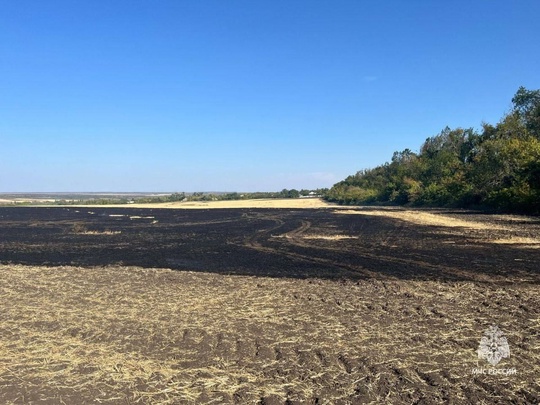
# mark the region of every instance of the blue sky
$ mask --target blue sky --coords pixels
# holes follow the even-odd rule
[[[0,192],[49,191],[258,191],[327,187],[359,170],[389,161],[394,150],[417,149],[427,137],[437,134],[446,126],[479,128],[483,120],[494,124],[510,109],[512,97],[521,84],[530,89],[540,89],[540,1],[444,1],[412,0],[392,1],[198,0],[186,1],[34,0],[0,1]]]

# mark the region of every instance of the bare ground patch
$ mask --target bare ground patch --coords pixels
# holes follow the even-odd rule
[[[538,403],[540,359],[537,343],[539,326],[537,286],[518,282],[508,289],[468,282],[449,283],[394,280],[369,280],[349,282],[263,278],[123,267],[90,268],[1,265],[0,324],[0,401],[7,404],[61,403],[74,404],[98,403],[110,404],[255,403],[392,403],[489,402],[495,397],[504,398],[504,402]],[[473,368],[487,366],[477,359],[476,350],[484,329],[495,321],[506,334],[513,354],[498,367],[516,368],[517,375],[472,375]]]

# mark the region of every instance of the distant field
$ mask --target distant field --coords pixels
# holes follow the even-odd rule
[[[321,208],[330,207],[336,205],[328,203],[320,198],[293,198],[281,199],[276,198],[274,199],[257,199],[235,200],[207,201],[193,201],[161,203],[103,204],[96,205],[83,203],[74,205],[70,204],[65,206],[125,207],[140,208],[177,208],[194,209],[235,208]],[[20,195],[0,195],[0,204],[27,203],[35,203],[41,206],[63,199],[67,201],[87,200],[99,198],[123,198],[154,197],[160,194],[99,194],[94,194],[39,195],[24,194]]]
[[[211,201],[206,202],[202,201],[190,202],[192,201],[182,202],[159,203],[137,204],[121,204],[109,205],[105,207],[121,207],[144,208],[169,208],[192,209],[217,209],[240,208],[320,208],[337,207],[337,205],[331,204],[319,198],[297,198],[295,199],[259,199],[237,200]],[[80,205],[83,206],[91,206],[89,205]],[[103,208],[103,205],[98,206]]]
[[[454,210],[411,210],[376,208],[340,209],[324,205],[316,209],[251,208],[194,210],[123,207],[22,207],[0,208],[0,391],[1,404],[283,404],[539,403],[540,348],[539,244],[540,220],[530,217],[485,215]],[[478,359],[476,351],[484,332],[492,323],[500,326],[508,340],[512,356],[501,361],[494,370],[516,369],[511,375],[472,374],[475,368],[492,369],[486,361]]]
[[[70,202],[83,200],[110,199],[122,199],[145,198],[159,197],[171,195],[167,193],[115,193],[109,192],[101,193],[97,192],[83,193],[71,193],[67,192],[61,193],[42,193],[0,193],[0,204],[6,204],[10,205],[15,203],[36,204],[40,205],[60,201]]]

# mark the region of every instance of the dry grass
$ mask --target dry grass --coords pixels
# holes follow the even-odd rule
[[[331,204],[319,198],[299,198],[297,199],[257,199],[243,200],[196,202],[178,202],[164,203],[142,204],[126,204],[104,205],[95,206],[91,205],[77,205],[74,207],[109,207],[142,208],[167,208],[190,209],[215,209],[238,208],[290,208],[294,209],[303,208],[325,208],[338,207],[337,205]]]
[[[536,248],[536,249],[540,248],[540,238],[520,237],[512,236],[514,237],[507,238],[495,239],[489,240],[493,243],[499,244],[514,245],[519,245],[524,248]]]
[[[100,231],[92,230],[89,230],[81,232],[81,234],[88,235],[117,235],[123,233],[120,231],[114,231],[108,230]]]
[[[462,404],[476,398],[486,404],[492,390],[510,400],[540,388],[533,383],[540,372],[540,352],[535,336],[539,327],[537,286],[519,283],[503,288],[466,282],[454,283],[368,280],[356,283],[341,283],[319,280],[274,279],[121,267],[104,268],[38,267],[1,265],[0,272],[3,281],[0,287],[0,402],[5,404],[58,403],[76,404],[93,403],[113,404],[256,403],[261,399],[310,403],[318,397],[323,404],[349,404],[351,398],[362,398],[361,403],[411,403],[423,397],[430,402],[443,402],[445,394]],[[502,366],[518,368],[518,376],[477,377],[480,385],[475,384],[470,369],[479,366],[475,351],[485,326],[498,323],[509,338],[513,356]]]
[[[78,222],[74,224],[71,228],[71,233],[83,235],[117,235],[122,233],[122,231],[118,230],[117,231],[107,230],[91,230],[87,229],[86,225],[83,223]]]

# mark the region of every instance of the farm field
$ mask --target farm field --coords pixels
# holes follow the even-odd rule
[[[129,207],[0,207],[0,404],[145,404],[234,403],[239,404],[490,403],[540,403],[540,296],[540,219],[528,217],[480,214],[461,210],[413,210],[377,208],[340,208],[322,204],[311,207],[270,208],[203,206],[191,210]],[[511,354],[494,367],[477,356],[478,345],[487,327],[497,324],[507,337]],[[500,374],[475,374],[474,369],[499,370]]]

